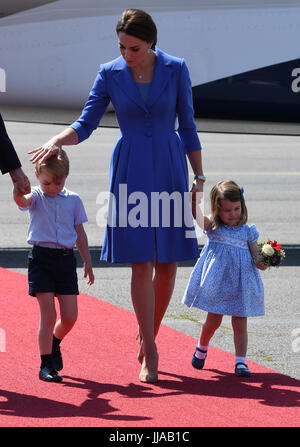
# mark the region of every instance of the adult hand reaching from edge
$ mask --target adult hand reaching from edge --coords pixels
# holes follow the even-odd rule
[[[22,169],[23,168],[17,168],[9,172],[16,192],[17,193],[21,195],[28,194],[31,192],[31,187],[30,182],[28,178],[24,173]]]
[[[30,161],[34,164],[38,161],[43,162],[50,157],[54,155],[57,155],[58,160],[61,160],[61,151],[63,145],[74,145],[78,144],[78,136],[76,131],[72,128],[68,127],[59,134],[53,137],[41,146],[27,153],[30,154],[35,154],[31,157]]]

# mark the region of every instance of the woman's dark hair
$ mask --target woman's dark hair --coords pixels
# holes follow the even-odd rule
[[[152,47],[153,51],[157,42],[157,29],[155,24],[151,16],[147,13],[145,11],[133,8],[129,8],[124,11],[120,19],[117,24],[116,29],[117,34],[123,32],[127,34],[135,37],[145,41],[149,43],[153,42]]]

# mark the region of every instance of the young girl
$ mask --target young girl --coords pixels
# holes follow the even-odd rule
[[[251,374],[246,364],[247,338],[247,317],[264,315],[264,288],[258,269],[266,269],[260,261],[257,241],[259,234],[255,225],[247,226],[247,210],[242,190],[234,181],[221,181],[213,187],[210,194],[211,208],[211,216],[202,216],[202,225],[208,240],[192,273],[182,302],[190,307],[195,307],[208,311],[207,317],[202,329],[199,341],[192,359],[192,366],[197,369],[202,369],[207,355],[208,345],[214,333],[221,323],[224,314],[232,316],[232,323],[236,356],[235,361],[235,374],[239,376],[250,376]]]

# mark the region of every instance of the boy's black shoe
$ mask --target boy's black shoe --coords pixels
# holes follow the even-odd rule
[[[55,369],[50,369],[50,368],[46,366],[42,368],[40,368],[39,375],[39,379],[43,381],[50,382],[54,382],[58,383],[62,382],[63,378],[59,375]]]

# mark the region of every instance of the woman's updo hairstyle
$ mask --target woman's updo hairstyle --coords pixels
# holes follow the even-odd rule
[[[150,48],[154,50],[157,42],[157,29],[155,24],[151,16],[147,13],[145,11],[133,8],[129,8],[124,11],[120,19],[117,24],[116,29],[117,34],[122,32],[140,39],[148,43],[154,42]]]

